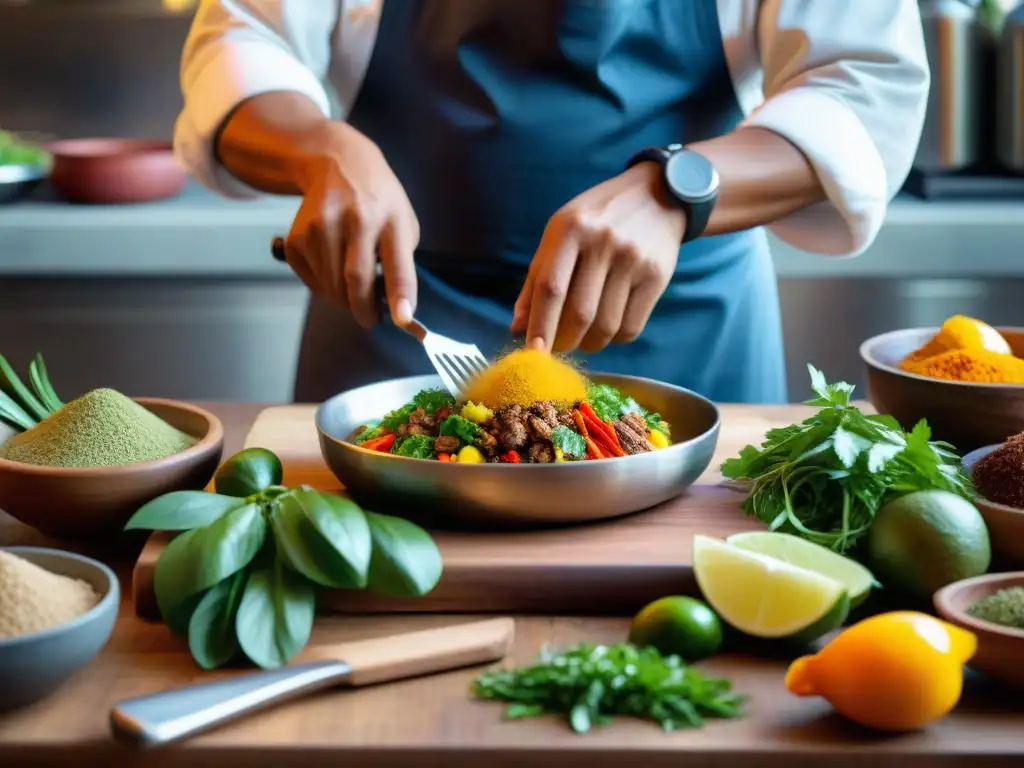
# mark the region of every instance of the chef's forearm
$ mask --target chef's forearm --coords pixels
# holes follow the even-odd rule
[[[309,98],[300,93],[283,91],[260,94],[248,99],[238,106],[225,122],[214,143],[217,160],[237,178],[255,188],[271,194],[298,195],[303,193],[311,165],[330,152],[330,145],[341,125],[327,118]]]
[[[772,223],[805,207],[826,200],[826,195],[818,177],[808,160],[796,147],[780,135],[765,129],[752,127],[739,129],[722,137],[689,145],[694,150],[708,158],[715,167],[720,177],[719,198],[704,235],[718,235]]]

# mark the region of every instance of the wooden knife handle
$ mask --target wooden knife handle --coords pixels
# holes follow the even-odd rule
[[[381,638],[310,648],[303,656],[308,659],[339,660],[345,662],[351,670],[345,684],[360,686],[423,675],[498,660],[508,653],[514,638],[514,620],[510,618],[497,618],[459,625],[400,634]]]

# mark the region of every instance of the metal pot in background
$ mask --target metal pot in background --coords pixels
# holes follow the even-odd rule
[[[997,155],[1001,166],[1018,173],[1024,173],[1024,2],[1020,2],[1004,19],[999,41],[997,84],[998,88],[997,105]]]
[[[925,124],[914,167],[923,171],[958,171],[982,164],[991,158],[992,137],[987,129],[992,123],[992,88],[996,43],[994,32],[978,13],[983,0],[921,0],[920,7],[925,43],[932,77]]]

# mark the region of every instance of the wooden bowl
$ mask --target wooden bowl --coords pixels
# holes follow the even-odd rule
[[[984,673],[993,679],[1013,687],[1024,688],[1024,665],[1020,662],[1024,654],[1024,630],[1005,627],[977,619],[967,614],[968,607],[988,595],[1003,588],[1024,586],[1024,571],[984,575],[956,582],[938,591],[933,598],[934,606],[941,617],[951,623],[974,633],[978,641],[978,650],[968,665]]]
[[[1024,510],[990,501],[976,494],[973,501],[984,519],[989,532],[993,554],[999,566],[1005,568],[1024,568]],[[1001,447],[1001,442],[975,450],[963,457],[963,466],[973,476],[974,467],[986,456]]]
[[[68,539],[88,539],[106,537],[120,533],[128,519],[142,504],[171,491],[204,489],[219,466],[223,448],[223,426],[218,418],[205,410],[183,402],[152,398],[135,398],[137,402],[179,430],[198,439],[197,443],[184,451],[162,459],[122,466],[97,468],[61,468],[38,466],[0,459],[0,508],[18,520],[50,536]]]
[[[934,379],[908,373],[899,369],[900,362],[937,332],[939,328],[916,328],[895,331],[870,338],[860,346],[860,355],[866,366],[867,396],[872,405],[881,413],[890,414],[908,431],[921,419],[927,419],[934,439],[946,441],[954,445],[961,454],[995,443],[1000,443],[1011,435],[1024,431],[1024,385],[959,382]],[[1024,328],[998,328],[1016,355],[1024,357]]]
[[[102,204],[146,202],[169,198],[182,191],[187,179],[186,171],[176,162],[170,142],[129,139],[97,139],[58,140],[45,145],[54,160],[49,181],[61,195],[72,202]]]

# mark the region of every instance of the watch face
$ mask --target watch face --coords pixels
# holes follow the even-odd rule
[[[665,168],[665,177],[675,194],[684,199],[701,199],[711,196],[718,190],[718,176],[712,164],[700,154],[690,151],[681,151],[672,155],[667,162]]]

